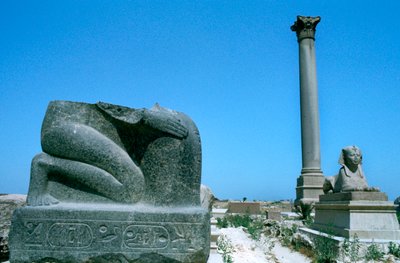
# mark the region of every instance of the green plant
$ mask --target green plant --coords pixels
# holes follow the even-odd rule
[[[314,203],[307,203],[299,202],[301,203],[295,206],[295,211],[300,217],[300,219],[305,220],[309,220],[311,217],[311,212],[313,211],[314,207]]]
[[[336,262],[336,260],[339,254],[339,250],[338,250],[336,242],[332,237],[332,235],[328,235],[327,237],[323,236],[318,236],[314,237],[313,242],[314,240],[315,256],[316,262],[321,263],[331,263]]]
[[[312,217],[310,215],[308,218],[303,220],[303,224],[308,227],[311,226],[314,221]]]
[[[400,210],[397,210],[396,213],[399,224],[400,222]]]
[[[226,217],[221,218],[223,219],[219,218],[217,218],[217,227],[222,228],[227,228],[229,225],[228,221]]]
[[[249,233],[254,240],[259,240],[261,236],[262,231],[264,227],[264,224],[262,220],[258,219],[256,220],[252,220],[248,227],[247,228],[248,233]]]
[[[301,248],[302,250],[303,245],[301,241],[300,243],[300,240],[295,238],[293,238],[291,242],[292,245],[294,250],[299,251],[300,251]]]
[[[372,260],[378,260],[378,261],[383,259],[384,255],[384,253],[381,249],[376,243],[373,243],[367,247],[367,252],[366,250],[365,258],[367,261]]]
[[[359,254],[361,246],[360,242],[358,238],[357,234],[354,234],[352,241],[351,239],[350,241],[347,237],[342,244],[340,250],[341,248],[342,261],[344,262],[348,262],[345,260],[349,260],[349,262],[355,262],[359,260],[360,258]]]
[[[230,215],[226,217],[230,225],[230,226],[237,227],[241,227],[239,226],[245,227],[247,228],[250,224],[252,221],[252,220],[249,214],[239,215],[241,214],[238,214],[234,215]]]
[[[253,239],[257,240],[261,237],[261,233],[263,229],[264,225],[262,220],[258,219],[255,220],[251,218],[249,214],[240,215],[238,214],[236,215],[228,215],[221,219],[217,218],[217,225],[219,228],[234,227],[242,227],[246,228],[248,233],[250,234]]]
[[[293,235],[297,232],[298,228],[297,226],[293,224],[294,225],[289,226],[285,225],[282,225],[280,229],[279,238],[284,246],[290,247],[292,244],[293,239]]]
[[[233,259],[231,254],[235,251],[233,246],[230,240],[224,235],[222,235],[218,237],[217,242],[217,252],[221,254],[222,254],[223,260],[224,263],[233,263]]]
[[[245,202],[247,199],[247,197],[243,197],[242,200],[242,202]]]
[[[389,253],[398,258],[400,258],[400,244],[394,243],[395,242],[390,242],[388,247]]]

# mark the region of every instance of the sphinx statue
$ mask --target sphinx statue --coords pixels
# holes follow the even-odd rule
[[[341,167],[337,176],[327,177],[323,186],[324,194],[319,196],[319,201],[315,205],[315,215],[313,224],[311,226],[312,229],[332,235],[347,238],[353,238],[356,236],[361,239],[373,241],[374,239],[391,240],[396,240],[400,239],[400,231],[395,209],[394,203],[388,200],[388,196],[378,188],[369,186],[362,168],[362,163],[363,157],[360,149],[356,146],[347,146],[342,149],[340,154],[339,161]]]
[[[328,177],[326,179],[323,186],[323,190],[325,194],[330,192],[337,193],[341,192],[360,191],[365,191],[376,192],[380,190],[375,187],[369,187],[362,168],[362,154],[360,149],[356,146],[347,146],[341,150],[339,159],[339,163],[342,167],[340,168],[339,172],[336,176]]]

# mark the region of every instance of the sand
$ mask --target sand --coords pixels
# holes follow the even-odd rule
[[[312,260],[299,253],[281,245],[279,241],[266,238],[263,238],[258,241],[253,240],[248,234],[244,232],[242,228],[224,228],[220,230],[226,237],[230,239],[233,246],[234,246],[235,250],[232,254],[233,262],[236,263],[308,263]],[[210,256],[208,263],[223,263],[222,256],[213,251]],[[269,247],[272,243],[274,244],[273,248]]]

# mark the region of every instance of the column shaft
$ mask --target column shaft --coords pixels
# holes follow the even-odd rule
[[[322,187],[323,187],[324,177],[321,170],[320,149],[319,110],[318,112],[318,94],[316,71],[315,46],[314,47],[315,35],[315,29],[320,20],[320,17],[310,17],[298,16],[297,20],[291,28],[297,35],[299,47],[300,86],[301,123],[302,159],[302,166],[301,175],[297,178],[296,197],[295,204],[308,203],[318,201],[320,194],[323,194]]]
[[[302,149],[302,173],[317,172],[321,172],[320,155],[320,143],[319,122],[318,99],[315,52],[314,40],[310,38],[304,38],[299,43],[300,80],[300,93],[301,115],[301,127]]]

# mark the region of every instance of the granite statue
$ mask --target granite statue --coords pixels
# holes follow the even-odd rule
[[[383,240],[400,240],[400,231],[394,205],[392,201],[388,201],[387,195],[375,187],[369,187],[362,168],[362,154],[360,149],[356,146],[348,146],[342,149],[339,159],[340,169],[338,175],[326,178],[323,188],[325,193],[319,196],[319,200],[315,205],[315,213],[314,222],[311,226],[312,229],[342,237],[349,238],[353,238],[356,234],[358,238],[371,241],[380,239]]]
[[[84,191],[92,193],[115,202],[128,203],[135,203],[141,201],[145,196],[146,187],[145,182],[151,184],[151,178],[156,177],[155,173],[160,174],[153,168],[149,169],[146,161],[158,165],[148,157],[154,147],[161,151],[166,148],[172,149],[172,145],[177,144],[188,156],[186,161],[182,156],[171,154],[171,158],[181,158],[181,160],[169,160],[177,162],[187,161],[194,165],[194,172],[185,176],[198,177],[193,179],[198,181],[199,177],[199,147],[192,152],[187,148],[197,148],[185,141],[199,138],[187,138],[199,135],[194,125],[182,114],[156,105],[151,109],[133,109],[101,102],[92,104],[63,101],[54,101],[49,104],[43,123],[41,135],[41,141],[43,152],[35,157],[32,162],[30,187],[28,197],[28,205],[35,206],[54,204],[60,202],[53,195],[60,195],[59,190],[50,195],[49,181],[64,182],[69,185]],[[157,189],[150,190],[153,185],[147,185],[147,189],[154,193]],[[172,172],[179,177],[179,168]],[[164,141],[156,141],[162,137]],[[188,135],[189,128],[192,135]],[[159,175],[169,177],[170,175]]]
[[[360,149],[356,146],[348,146],[343,148],[340,154],[339,160],[339,164],[342,166],[339,171],[338,175],[331,177],[327,177],[324,183],[323,189],[325,194],[331,191],[335,193],[341,192],[360,191],[379,191],[379,189],[375,187],[369,187],[362,169],[362,154]]]
[[[127,262],[140,262],[148,260],[155,262],[206,262],[209,254],[210,225],[208,208],[202,207],[200,196],[201,168],[201,146],[199,132],[193,121],[185,114],[156,105],[150,109],[137,109],[101,102],[93,104],[67,101],[51,101],[48,106],[42,126],[41,135],[42,152],[33,158],[31,168],[31,177],[26,207],[15,211],[10,234],[11,262],[31,262],[50,259],[56,262],[93,262],[117,258]]]

